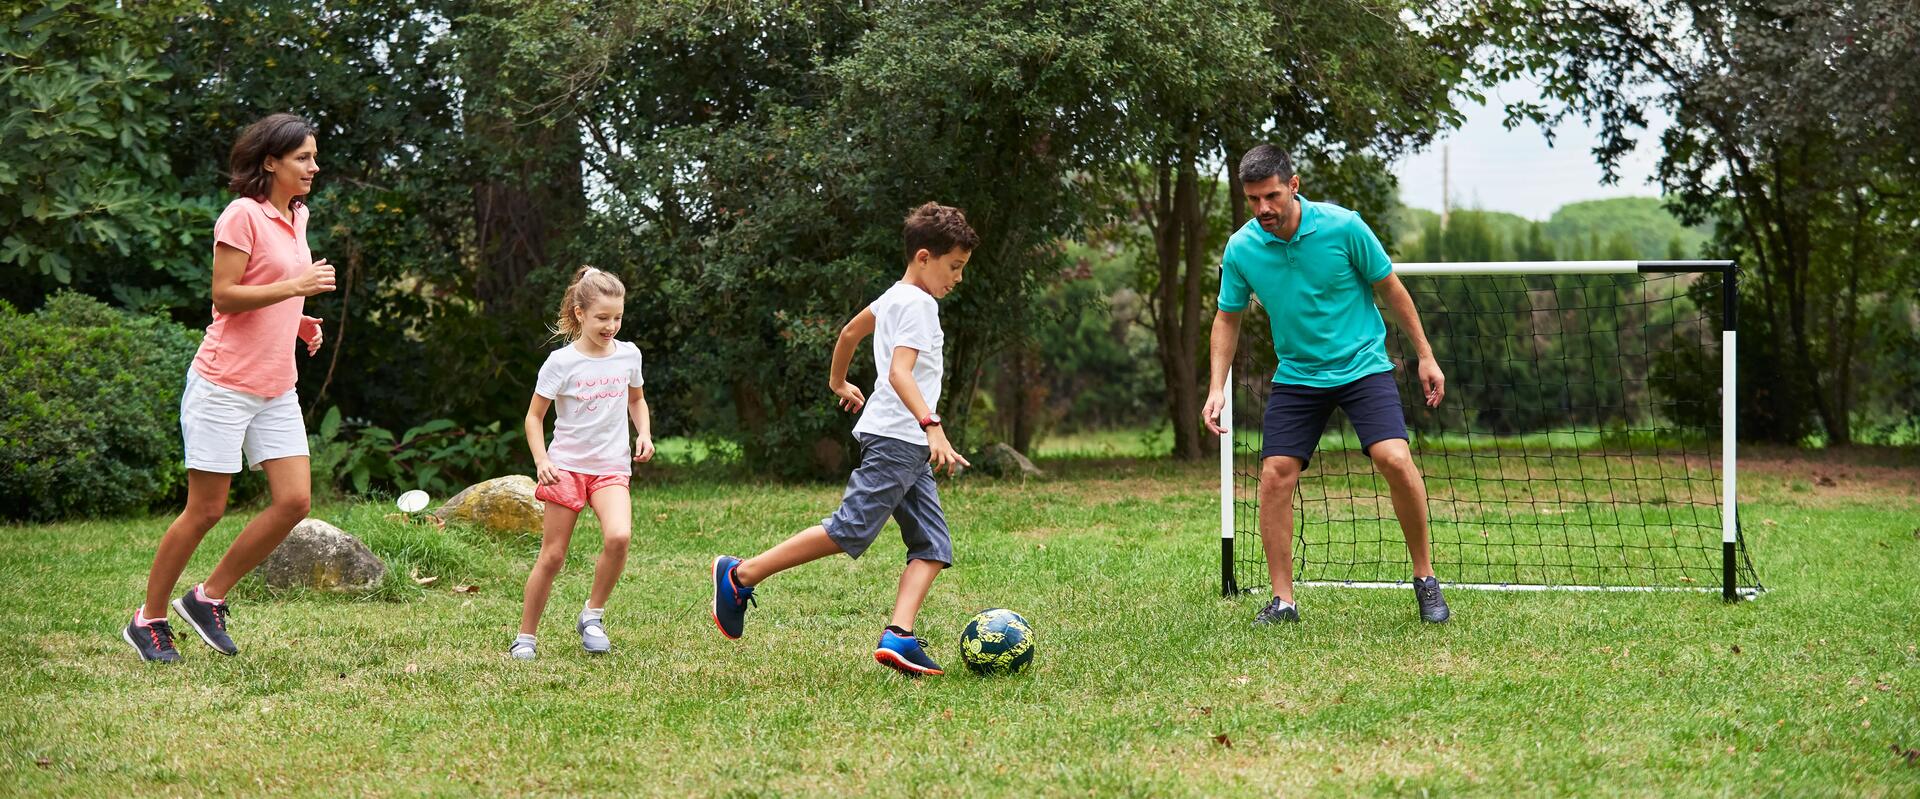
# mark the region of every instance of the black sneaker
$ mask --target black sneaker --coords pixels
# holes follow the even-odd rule
[[[144,661],[166,663],[178,662],[182,658],[173,643],[173,635],[167,621],[155,620],[143,627],[132,621],[123,629],[123,638]]]
[[[207,645],[216,651],[229,656],[237,654],[237,648],[227,633],[227,619],[230,611],[226,602],[213,603],[199,599],[197,586],[172,602],[172,606]]]
[[[1296,623],[1301,620],[1296,606],[1275,597],[1257,614],[1253,624],[1257,626],[1284,623]]]
[[[1413,585],[1421,618],[1426,623],[1446,623],[1450,617],[1450,610],[1443,597],[1437,577],[1415,578]]]

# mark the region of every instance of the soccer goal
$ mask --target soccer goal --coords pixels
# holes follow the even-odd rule
[[[1730,601],[1762,590],[1741,534],[1735,496],[1735,265],[1727,261],[1580,261],[1396,265],[1446,377],[1446,397],[1437,409],[1422,403],[1412,348],[1389,317],[1387,345],[1405,408],[1412,452],[1426,480],[1434,566],[1447,586],[1508,590],[1716,590]],[[1294,573],[1297,584],[1367,587],[1406,586],[1412,572],[1388,493],[1343,415],[1335,412],[1294,497]],[[1269,582],[1258,517],[1261,421],[1275,365],[1269,325],[1257,303],[1249,309],[1232,370],[1220,452],[1221,574],[1223,595],[1262,590]]]

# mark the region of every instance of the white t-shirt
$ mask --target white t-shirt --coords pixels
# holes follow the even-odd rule
[[[924,446],[928,443],[927,435],[892,386],[889,377],[895,347],[911,347],[919,352],[913,368],[913,378],[929,410],[938,408],[943,366],[944,336],[939,321],[937,300],[923,289],[899,281],[869,306],[875,317],[874,355],[878,378],[853,432],[884,436]]]
[[[631,475],[631,441],[627,400],[629,387],[642,387],[642,355],[633,343],[615,341],[613,354],[597,358],[587,356],[570,344],[551,353],[539,373],[534,393],[554,401],[556,420],[548,454],[555,468],[588,475]]]

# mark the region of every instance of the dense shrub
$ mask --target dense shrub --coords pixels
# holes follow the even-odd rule
[[[12,519],[45,519],[143,510],[175,497],[185,484],[177,410],[185,375],[201,334],[158,317],[132,315],[80,294],[64,292],[54,296],[38,311],[27,315],[0,301],[0,516]]]

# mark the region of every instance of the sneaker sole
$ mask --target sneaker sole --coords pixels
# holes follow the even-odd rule
[[[193,618],[178,597],[171,602],[171,606],[179,613],[181,617],[188,625],[208,647],[223,655],[232,656],[237,654],[237,650],[232,652],[220,649],[209,636]]]
[[[877,662],[895,670],[913,676],[927,675],[932,676],[944,675],[944,671],[939,669],[927,669],[912,663],[891,650],[880,648],[875,651],[874,656]]]
[[[718,618],[717,609],[717,589],[710,602],[710,615],[717,629],[727,640],[739,640],[740,636],[729,634]],[[712,580],[716,584],[725,577],[720,570],[720,562],[725,556],[716,556],[712,568]]]
[[[159,659],[149,659],[145,657],[143,652],[133,640],[127,630],[123,626],[122,633],[122,638],[134,651],[137,658],[143,662],[158,663],[170,663],[176,661],[170,661]]]

